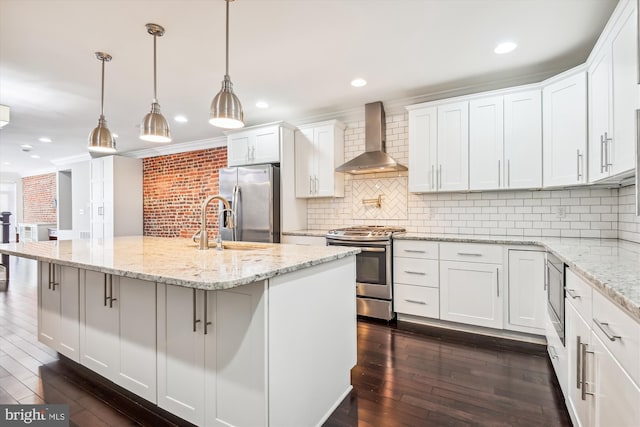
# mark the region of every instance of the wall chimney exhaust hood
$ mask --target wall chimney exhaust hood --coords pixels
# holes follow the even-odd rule
[[[399,171],[408,171],[407,167],[403,166],[385,152],[386,134],[386,129],[385,114],[382,102],[381,101],[365,104],[365,152],[357,156],[353,159],[336,168],[336,172],[342,172],[352,174],[363,174],[380,172]]]

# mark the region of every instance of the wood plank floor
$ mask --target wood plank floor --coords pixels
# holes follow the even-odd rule
[[[325,427],[458,426],[567,426],[571,424],[545,354],[542,350],[512,349],[498,343],[467,336],[447,337],[429,336],[421,329],[408,330],[377,323],[359,321],[358,326],[358,365],[352,372],[353,390],[325,423]],[[71,425],[81,427],[147,425],[180,425],[173,420],[164,420],[152,417],[143,409],[123,404],[122,400],[94,385],[78,379],[58,358],[57,354],[36,340],[37,324],[36,265],[34,261],[11,257],[11,282],[8,290],[0,292],[0,403],[65,403],[70,405]]]

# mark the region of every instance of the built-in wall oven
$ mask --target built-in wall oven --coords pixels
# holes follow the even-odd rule
[[[563,345],[565,344],[565,283],[564,264],[561,260],[551,253],[547,252],[546,270],[547,294],[547,308],[551,322]]]
[[[402,232],[405,230],[397,227],[363,226],[332,230],[326,235],[327,245],[358,247],[361,251],[356,257],[356,279],[357,311],[358,315],[386,320],[390,320],[394,318],[393,303],[392,270],[392,237],[394,233]]]

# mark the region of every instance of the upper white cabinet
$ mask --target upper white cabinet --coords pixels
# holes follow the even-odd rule
[[[471,100],[469,111],[469,160],[470,190],[538,188],[542,186],[542,119],[540,90],[536,89],[528,91]]]
[[[543,182],[545,187],[573,185],[586,183],[587,177],[586,169],[587,127],[587,97],[586,74],[582,71],[552,82],[546,85],[543,90],[543,147],[544,161],[543,165],[544,177]]]
[[[276,163],[280,162],[280,124],[273,124],[248,128],[232,133],[227,133],[227,151],[228,167],[255,164]]]
[[[296,197],[301,198],[326,197],[344,197],[344,174],[335,172],[335,168],[344,162],[344,125],[336,120],[300,126],[295,132],[295,189]]]
[[[416,192],[449,191],[469,190],[469,101],[462,101],[453,103],[438,105],[431,104],[408,107],[409,111],[409,191]]]
[[[120,156],[107,156],[91,160],[91,194],[90,198],[91,214],[91,238],[110,238],[118,236],[137,235],[143,235],[143,180],[142,161],[139,159]]]
[[[637,81],[638,66],[637,23],[635,13],[636,1],[628,1],[620,3],[602,36],[597,48],[592,53],[588,70],[589,82],[589,181],[592,182],[633,169],[635,165],[634,161],[635,147],[635,111],[638,107],[638,96]]]
[[[508,94],[504,96],[504,135],[505,141],[504,188],[514,189],[537,188],[542,187],[542,124],[541,93],[539,89]]]

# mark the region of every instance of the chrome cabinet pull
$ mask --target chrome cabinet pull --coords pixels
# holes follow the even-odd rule
[[[544,286],[544,290],[546,291],[548,286],[549,280],[549,273],[548,260],[545,255],[545,271]]]
[[[408,274],[419,275],[425,275],[427,274],[423,272],[415,271],[405,270],[404,272]]]
[[[496,267],[496,276],[497,292],[497,296],[499,299],[500,295],[500,291],[499,276],[499,267]]]
[[[317,196],[318,192],[319,184],[319,180],[316,174],[314,184],[314,192]]]
[[[580,167],[582,156],[582,154],[580,154],[580,150],[578,148],[577,150],[577,181],[580,181],[582,176],[582,174],[580,171]]]
[[[623,338],[619,335],[615,335],[615,334],[611,329],[609,325],[609,323],[602,322],[597,319],[593,318],[594,322],[607,337],[610,341],[614,341],[617,339],[621,339]]]
[[[581,364],[582,348],[581,337],[577,335],[576,340],[576,388],[580,390],[582,383],[582,369]]]
[[[508,159],[507,162],[507,172],[508,170],[507,177],[507,187],[510,187],[510,159]]]
[[[48,263],[48,289],[52,289],[52,264],[50,263]]]
[[[601,159],[600,163],[601,173],[604,173],[605,169],[604,156],[604,148],[605,144],[604,135],[600,135],[600,151]]]
[[[204,334],[207,335],[208,331],[208,326],[213,324],[211,323],[213,322],[208,321],[208,298],[207,291],[204,291]]]
[[[423,301],[418,300],[406,299],[405,300],[406,302],[416,304],[423,305],[427,305],[427,303]]]
[[[611,146],[612,138],[608,137],[608,132],[604,132],[605,152],[605,171],[609,172],[609,166],[612,166],[611,159]]]
[[[193,294],[193,300],[192,309],[193,317],[192,321],[193,327],[193,332],[196,332],[196,324],[200,322],[201,320],[197,318],[196,311],[196,307],[197,299],[196,294],[197,290],[194,288],[193,290],[192,288]]]
[[[113,306],[113,302],[118,300],[115,298],[113,296],[113,275],[110,274],[109,277],[109,307],[112,308]]]
[[[502,187],[501,186],[501,161],[502,160],[498,159],[498,188]]]
[[[107,274],[105,273],[103,277],[104,277],[103,290],[104,299],[103,302],[103,306],[106,307],[107,305],[108,298],[107,293]]]
[[[584,343],[582,345],[582,382],[581,399],[586,400],[586,395],[595,395],[595,393],[587,391],[587,385],[588,383],[586,377],[587,370],[587,366],[586,355],[589,354],[594,354],[594,351],[587,351],[588,344]]]
[[[440,163],[439,170],[439,180],[438,178],[439,183],[439,187],[441,190],[443,185],[442,182],[442,166]]]
[[[309,194],[313,194],[312,185],[312,180],[313,180],[312,176],[309,176]]]
[[[426,253],[426,251],[422,250],[406,249],[404,249],[405,252],[414,253]]]
[[[457,255],[466,256],[482,256],[482,254],[478,253],[459,252],[458,252],[457,251]]]
[[[60,283],[56,281],[56,268],[55,264],[51,264],[52,268],[52,277],[51,288],[54,292],[56,290],[56,286],[59,286],[60,284]]]
[[[566,291],[572,299],[581,299],[581,296],[576,294],[574,289],[571,289],[567,288]]]
[[[434,185],[435,175],[434,170],[435,172],[435,165],[432,164],[431,167],[431,188],[434,189]]]

